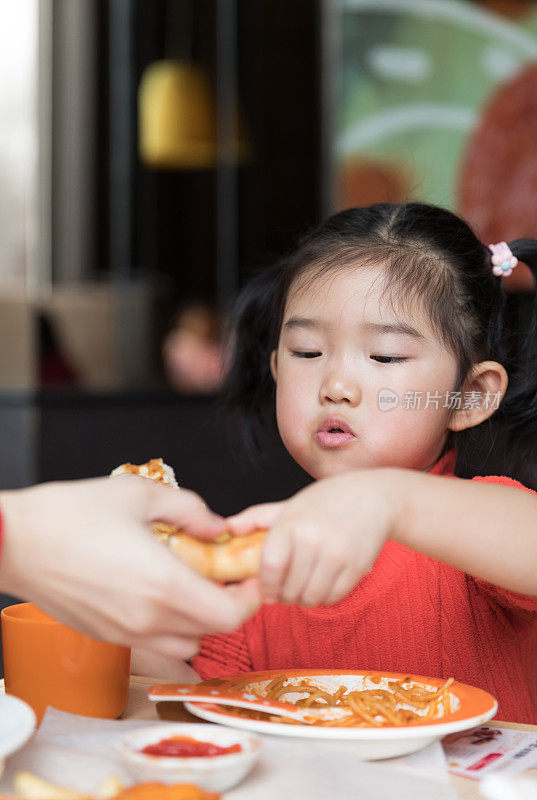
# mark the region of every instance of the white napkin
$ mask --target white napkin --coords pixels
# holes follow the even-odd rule
[[[499,773],[486,776],[480,783],[480,795],[487,800],[537,800],[537,780],[535,776],[525,775],[519,775],[515,776],[508,774],[504,774]]]
[[[441,745],[435,744],[413,755],[383,762],[367,763],[357,761],[353,754],[353,743],[269,736],[264,736],[262,753],[259,762],[241,784],[225,794],[226,800],[333,800],[355,798],[362,800],[377,800],[389,797],[405,800],[452,800],[456,797],[449,783],[446,764]],[[113,773],[128,785],[133,780],[114,748],[115,741],[127,732],[146,727],[161,726],[166,723],[135,720],[111,721],[75,716],[49,708],[35,737],[8,760],[5,774],[0,782],[0,790],[8,794],[12,791],[14,773],[20,770],[30,770],[46,780],[92,794],[102,780]]]

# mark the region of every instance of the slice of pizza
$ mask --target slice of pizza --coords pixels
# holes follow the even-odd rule
[[[267,531],[258,530],[244,536],[233,536],[228,533],[213,541],[203,541],[185,533],[179,528],[171,524],[155,521],[151,526],[154,535],[169,546],[172,551],[199,573],[207,578],[224,583],[241,581],[258,574],[262,547]],[[139,465],[124,463],[112,471],[111,477],[133,474],[148,478],[174,489],[179,489],[173,469],[159,457]]]

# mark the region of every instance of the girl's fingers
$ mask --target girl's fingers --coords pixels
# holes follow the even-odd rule
[[[227,518],[226,523],[230,532],[235,535],[239,536],[247,534],[255,530],[272,527],[282,510],[283,503],[277,502],[252,506],[235,515]]]
[[[270,530],[263,547],[260,569],[260,578],[265,602],[275,602],[280,598],[282,589],[290,563],[293,547],[291,530],[286,527],[282,526]]]
[[[336,578],[326,600],[324,600],[324,605],[331,605],[337,602],[347,596],[357,584],[359,579],[357,579],[355,574],[347,569],[345,569]]]
[[[213,540],[218,538],[227,532],[227,528],[224,519],[213,513],[207,509],[203,509],[183,517],[183,521],[177,526],[190,535],[199,539],[206,540]]]
[[[323,604],[327,604],[331,595],[335,585],[345,568],[340,565],[332,565],[328,562],[321,555],[311,572],[307,585],[304,587],[298,602],[302,605],[308,607],[314,607]]]
[[[301,598],[304,590],[309,584],[312,573],[315,567],[315,563],[317,554],[313,550],[309,550],[305,546],[298,552],[294,551],[279,597],[280,601],[288,604],[301,602]]]

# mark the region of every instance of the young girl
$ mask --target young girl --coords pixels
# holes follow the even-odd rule
[[[528,341],[522,360],[516,361],[504,323],[505,291],[501,283],[521,259],[537,274],[537,241],[525,240],[485,247],[463,221],[450,212],[422,203],[351,208],[334,216],[308,236],[289,259],[252,281],[240,299],[229,390],[230,404],[250,433],[254,420],[266,424],[274,399],[278,430],[288,451],[316,481],[285,502],[253,507],[228,520],[236,535],[263,526],[271,527],[263,552],[260,579],[266,604],[236,632],[204,638],[191,666],[203,679],[242,671],[299,667],[385,670],[449,677],[484,688],[499,699],[499,719],[537,723],[537,495],[515,481],[505,477],[454,478],[455,448],[460,432],[482,424],[495,414],[510,426],[514,437],[527,435],[537,412],[537,359],[535,338]]]

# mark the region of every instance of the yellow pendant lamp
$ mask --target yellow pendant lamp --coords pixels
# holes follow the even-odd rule
[[[234,117],[230,140],[218,144],[216,100],[210,76],[204,67],[192,62],[195,0],[167,0],[165,21],[166,27],[165,53],[188,57],[165,58],[148,65],[142,74],[138,94],[139,135],[138,142],[140,161],[151,169],[203,169],[216,167],[218,160],[236,165],[242,164],[251,157],[251,148],[244,118],[236,100],[229,112]]]
[[[138,99],[139,117],[139,153],[142,163],[151,168],[162,169],[193,169],[215,167],[217,154],[216,112],[212,88],[206,71],[200,65],[169,59],[153,62],[145,69],[140,82]]]
[[[216,104],[209,76],[202,66],[193,62],[196,0],[165,0],[163,21],[165,33],[164,58],[148,65],[142,75],[138,92],[139,140],[139,155],[143,164],[152,169],[200,169],[213,167],[216,162],[217,151]]]

